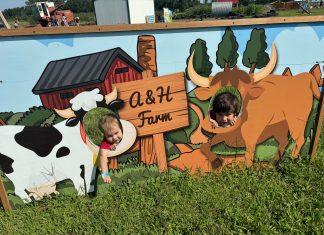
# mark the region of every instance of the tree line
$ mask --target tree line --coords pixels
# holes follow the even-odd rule
[[[263,28],[258,29],[254,28],[251,32],[250,38],[247,42],[245,52],[244,50],[242,61],[244,66],[250,68],[249,73],[254,73],[255,68],[260,69],[264,67],[268,64],[269,60],[269,55],[266,51],[267,47],[265,31]],[[236,66],[239,55],[237,52],[239,46],[236,40],[234,33],[229,26],[227,27],[221,41],[218,45],[218,48],[216,52],[216,64],[225,70],[229,68]],[[188,66],[189,58],[193,51],[195,51],[195,55],[193,61],[193,65],[197,73],[203,76],[207,77],[211,75],[213,64],[209,60],[209,56],[207,53],[207,49],[206,42],[201,39],[197,39],[191,46],[190,50],[190,54],[186,61]],[[190,79],[186,70],[187,79],[191,80]]]

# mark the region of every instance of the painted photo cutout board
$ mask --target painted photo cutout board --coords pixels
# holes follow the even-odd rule
[[[320,90],[323,84],[322,71],[324,48],[324,25],[320,23],[300,24],[202,28],[146,32],[142,35],[135,32],[110,32],[99,34],[36,36],[0,39],[0,49],[6,56],[0,58],[2,75],[0,86],[0,154],[0,163],[6,189],[12,204],[14,198],[28,202],[39,199],[46,195],[57,194],[59,184],[68,180],[78,194],[93,192],[97,176],[99,143],[96,137],[105,138],[98,128],[93,132],[85,124],[84,120],[88,113],[94,113],[97,108],[115,113],[122,124],[123,138],[115,150],[110,152],[108,166],[111,172],[117,169],[125,157],[135,158],[146,165],[157,165],[158,172],[169,172],[170,168],[182,171],[188,170],[192,173],[219,171],[229,164],[239,164],[249,166],[258,161],[278,162],[286,153],[294,158],[309,154],[316,135],[317,125],[321,121],[319,111],[321,95]],[[226,125],[214,117],[214,105],[216,96],[224,93],[232,94],[238,100],[238,111]],[[225,117],[231,113],[222,113]]]

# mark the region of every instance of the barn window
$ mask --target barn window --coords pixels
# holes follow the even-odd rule
[[[60,93],[60,98],[63,99],[67,99],[75,97],[73,96],[75,95],[71,92],[67,92],[65,93]]]
[[[119,74],[128,72],[129,70],[129,68],[127,67],[123,67],[121,68],[116,68],[115,70],[115,74]]]

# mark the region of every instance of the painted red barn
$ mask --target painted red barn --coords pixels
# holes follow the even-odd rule
[[[84,91],[92,90],[96,88],[100,88],[100,93],[104,95],[112,91],[112,84],[137,80],[142,79],[142,74],[143,68],[131,57],[124,51],[118,47],[116,48],[96,53],[58,60],[49,62],[38,81],[32,90],[33,93],[40,96],[43,106],[50,109],[64,109],[70,107],[69,101],[78,94]]]

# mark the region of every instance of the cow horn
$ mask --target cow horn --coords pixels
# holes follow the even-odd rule
[[[196,72],[193,65],[193,60],[195,51],[193,51],[190,57],[189,62],[187,67],[187,71],[190,78],[193,83],[198,86],[203,87],[209,87],[210,85],[210,81],[208,77],[204,77],[196,73]]]
[[[255,74],[254,73],[253,79],[254,77],[254,82],[257,82],[261,80],[267,76],[272,72],[276,65],[277,59],[277,52],[275,44],[272,44],[272,47],[270,59],[266,67],[265,67],[259,72]]]
[[[65,109],[61,110],[57,109],[54,108],[54,111],[61,117],[66,119],[74,117],[76,117],[76,115],[72,109],[70,108]]]
[[[114,100],[117,99],[117,88],[115,87],[113,91],[110,93],[106,95],[105,96],[105,101],[107,105]]]

